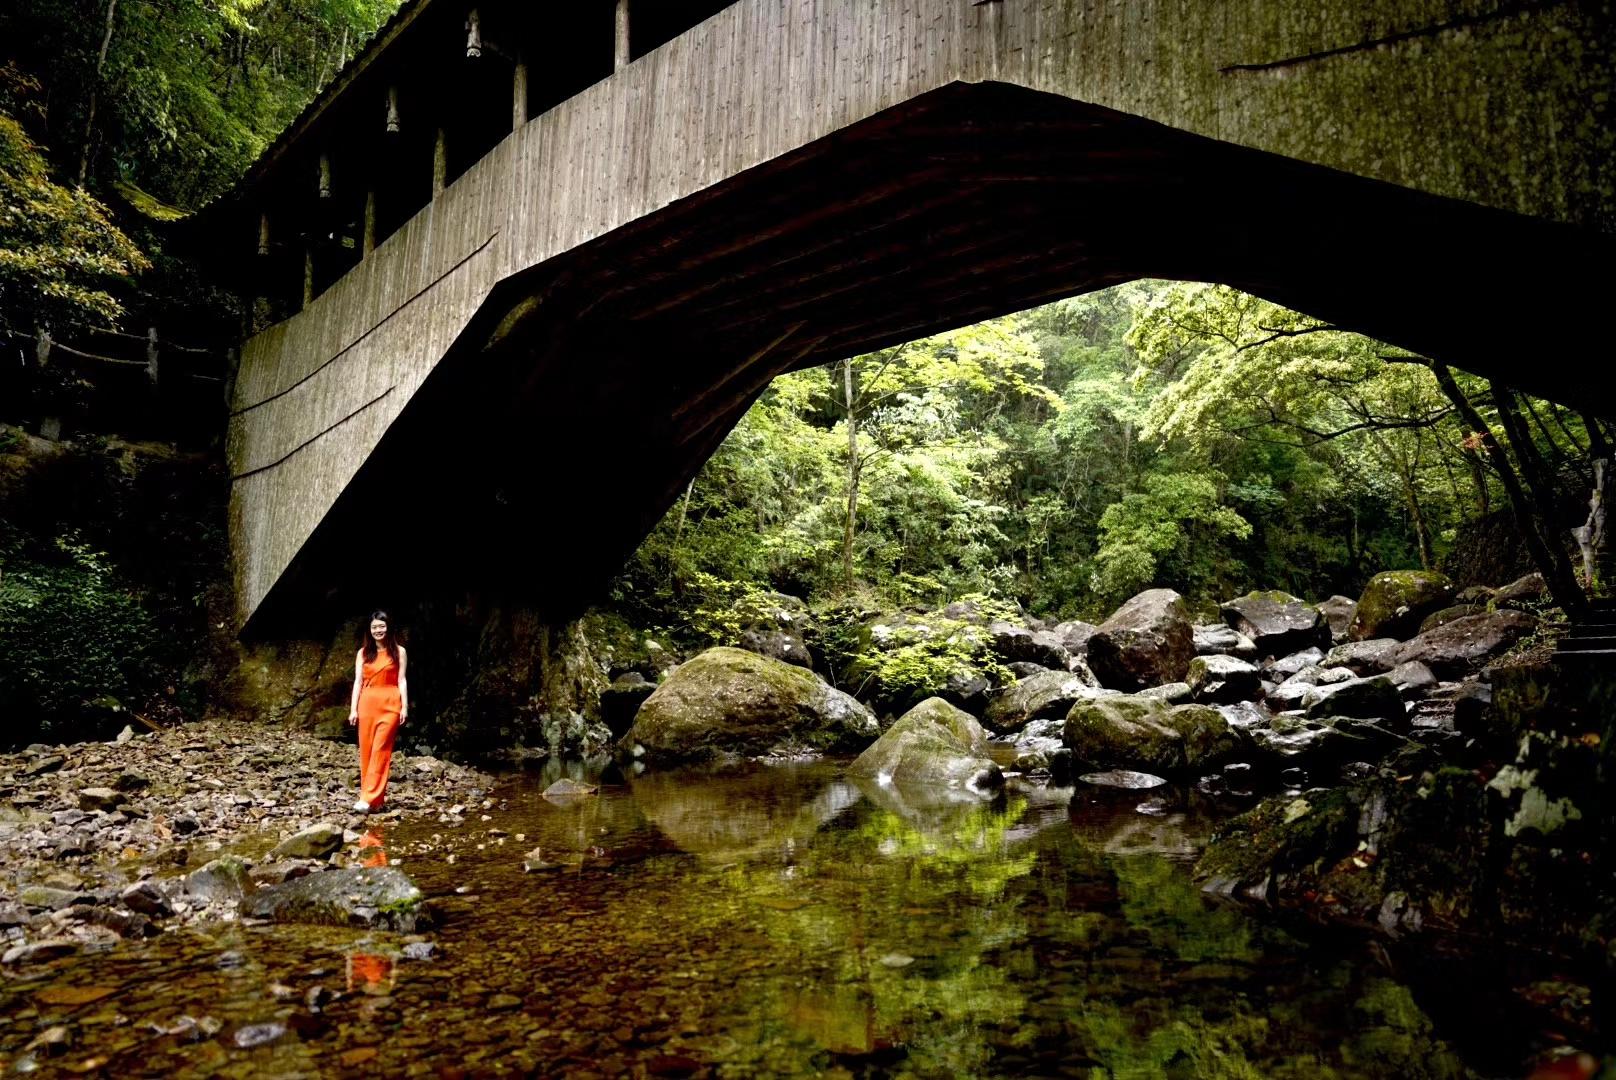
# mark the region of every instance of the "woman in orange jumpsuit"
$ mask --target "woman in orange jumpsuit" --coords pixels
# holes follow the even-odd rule
[[[406,722],[408,705],[406,676],[407,654],[390,629],[390,619],[385,611],[374,611],[371,616],[365,643],[356,656],[355,677],[349,724],[358,726],[361,775],[360,799],[354,805],[354,810],[366,813],[379,809],[384,804],[394,740],[398,729]]]

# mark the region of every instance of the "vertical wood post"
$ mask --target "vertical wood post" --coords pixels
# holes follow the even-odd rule
[[[320,199],[328,199],[332,198],[331,169],[329,153],[322,152],[319,157],[318,170],[319,168],[318,192]]]
[[[469,11],[466,23],[467,38],[466,45],[466,58],[471,59],[479,59],[482,54],[482,43],[479,10],[474,7]]]
[[[313,237],[305,241],[303,282],[301,307],[306,309],[313,299],[314,278]]]
[[[35,359],[40,368],[47,366],[52,346],[49,330],[43,324],[36,327],[36,338]],[[38,431],[41,437],[51,441],[58,441],[61,433],[61,422],[58,416],[45,415],[40,417]]]
[[[377,192],[373,186],[367,190],[364,208],[361,256],[368,256],[373,252],[376,240],[376,214]]]
[[[441,195],[446,186],[447,170],[447,137],[445,128],[440,124],[436,132],[434,150],[432,195],[434,199]]]
[[[401,130],[401,124],[398,100],[398,90],[396,85],[390,85],[387,90],[385,130],[389,134],[398,134]]]
[[[159,385],[159,349],[158,332],[156,326],[149,326],[147,334],[146,361],[146,374],[154,389]]]
[[[614,70],[621,70],[631,62],[630,41],[630,0],[616,0],[615,24],[616,28],[615,59]]]
[[[528,70],[524,55],[519,54],[516,60],[513,73],[512,117],[512,131],[518,130],[528,120]]]
[[[270,248],[270,227],[267,212],[261,212],[259,220],[257,248],[257,254],[261,257],[268,257]]]

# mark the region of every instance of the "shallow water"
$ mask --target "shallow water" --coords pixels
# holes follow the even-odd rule
[[[551,775],[508,778],[487,821],[377,825],[366,839],[369,859],[397,861],[436,900],[435,957],[407,960],[397,934],[233,924],[175,933],[7,977],[0,990],[0,1061],[10,1071],[176,1076],[425,1075],[706,1075],[1200,1077],[1432,1077],[1524,1074],[1511,1039],[1477,1039],[1462,1017],[1439,1027],[1378,945],[1299,938],[1264,918],[1205,898],[1190,881],[1189,865],[1216,820],[1211,808],[1182,793],[1026,788],[988,805],[927,799],[845,779],[838,764],[649,772],[594,796],[550,801],[540,794]],[[71,1045],[51,1056],[24,1048],[50,1026],[66,1025]],[[525,872],[524,856],[537,846],[554,869]]]

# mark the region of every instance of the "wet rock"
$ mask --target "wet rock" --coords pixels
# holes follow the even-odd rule
[[[402,954],[405,959],[416,961],[427,961],[437,958],[438,948],[434,942],[411,942],[404,945],[402,949]]]
[[[30,918],[28,910],[21,904],[11,900],[2,900],[0,904],[0,930],[27,924]]]
[[[1444,575],[1434,571],[1408,570],[1382,572],[1370,580],[1359,600],[1348,635],[1349,639],[1356,641],[1387,637],[1403,640],[1413,636],[1426,615],[1452,604],[1456,591],[1451,581]]]
[[[1129,600],[1098,628],[1089,641],[1089,666],[1103,686],[1128,692],[1184,679],[1190,662],[1194,656],[1193,633],[1185,603],[1179,594],[1169,589],[1155,589],[1142,592]]]
[[[1240,737],[1216,709],[1199,705],[1170,706],[1162,700],[1138,696],[1118,696],[1073,704],[1062,735],[1079,766],[1095,771],[1119,768],[1168,775],[1200,771],[1231,759],[1244,745]]]
[[[996,655],[1007,662],[1018,661],[1034,663],[1052,669],[1065,670],[1072,657],[1059,637],[1048,631],[1035,631],[1000,620],[994,620],[987,625],[991,646]]]
[[[1278,677],[1275,681],[1281,681],[1307,668],[1319,666],[1324,663],[1325,653],[1317,647],[1312,647],[1276,660],[1265,667],[1265,673],[1272,677]]]
[[[341,826],[328,822],[323,822],[302,830],[278,844],[270,853],[270,859],[306,858],[317,859],[324,858],[343,846],[344,840],[344,830]]]
[[[1304,697],[1303,704],[1308,718],[1314,720],[1335,717],[1345,717],[1372,720],[1405,721],[1406,713],[1399,690],[1387,676],[1372,676],[1314,688]]]
[[[1391,669],[1386,657],[1400,644],[1397,640],[1387,637],[1345,643],[1332,648],[1321,663],[1328,667],[1345,667],[1360,675],[1376,674]]]
[[[598,786],[584,783],[567,778],[561,778],[549,785],[542,794],[547,798],[595,795],[598,791]]]
[[[1386,676],[1407,700],[1423,696],[1437,684],[1438,680],[1429,668],[1417,661],[1409,661],[1392,669]]]
[[[73,938],[53,938],[12,946],[0,956],[0,964],[9,966],[43,962],[76,953],[81,950],[81,942]]]
[[[608,688],[601,693],[600,702],[602,720],[615,738],[621,738],[633,724],[635,715],[642,704],[656,690],[656,684],[637,671],[631,671],[617,677]]]
[[[1319,610],[1323,614],[1330,629],[1332,642],[1339,643],[1346,639],[1356,608],[1356,601],[1349,597],[1335,595],[1318,605]]]
[[[80,790],[78,797],[78,805],[81,810],[110,812],[128,800],[122,792],[105,787],[91,787]]]
[[[323,863],[318,860],[282,860],[255,865],[248,874],[252,882],[259,885],[270,885],[279,884],[324,869]]]
[[[1064,749],[1062,734],[1065,717],[1040,719],[1029,722],[1018,734],[1013,743],[1016,753],[1015,768],[1023,773],[1049,769],[1052,757]]]
[[[1167,785],[1167,779],[1148,773],[1128,770],[1110,770],[1082,774],[1076,778],[1086,784],[1130,790],[1146,790]]]
[[[1040,669],[1039,673],[1004,688],[994,695],[982,719],[991,729],[1002,734],[1013,734],[1023,729],[1030,721],[1055,717],[1064,717],[1073,702],[1088,696],[1098,687],[1098,682],[1085,665],[1073,671],[1054,671]]]
[[[1261,656],[1284,656],[1313,646],[1330,644],[1330,629],[1324,615],[1315,607],[1292,595],[1279,591],[1257,592],[1220,604],[1220,612],[1228,625],[1251,640]]]
[[[874,715],[862,704],[802,669],[737,649],[716,647],[679,666],[642,705],[625,741],[643,747],[647,757],[656,760],[696,760],[733,755],[753,756],[802,750],[823,752],[859,748],[880,732]]]
[[[1137,692],[1137,696],[1157,699],[1172,704],[1181,704],[1189,702],[1192,697],[1192,688],[1188,682],[1179,681],[1146,688]],[[1119,691],[1103,691],[1089,695],[1089,698],[1119,694]]]
[[[939,698],[930,698],[910,710],[849,766],[849,773],[899,785],[933,786],[982,792],[995,790],[1004,784],[1001,770],[987,755],[988,734],[974,718]]]
[[[1442,678],[1459,680],[1505,652],[1521,638],[1537,628],[1537,620],[1527,613],[1511,610],[1498,610],[1491,612],[1463,617],[1426,632],[1388,652],[1384,658],[1391,666],[1418,661]]]
[[[185,890],[188,896],[207,902],[233,902],[239,900],[245,892],[248,879],[245,864],[233,857],[223,857],[211,861],[188,875],[185,880]]]
[[[1543,601],[1548,592],[1545,580],[1540,572],[1532,572],[1498,589],[1491,598],[1495,607],[1504,608],[1530,609]]]
[[[32,761],[19,771],[22,777],[35,777],[58,771],[65,765],[66,760],[61,754],[45,754]]]
[[[423,894],[402,870],[392,867],[330,870],[259,890],[242,903],[242,914],[282,922],[307,923],[412,932],[432,925]]]
[[[1081,659],[1086,657],[1089,640],[1099,627],[1076,619],[1058,623],[1049,628],[1073,659]]]
[[[1192,639],[1195,652],[1199,655],[1230,655],[1248,659],[1257,657],[1257,649],[1253,640],[1224,624],[1206,624],[1193,627]]]
[[[280,1022],[267,1022],[243,1026],[236,1031],[232,1041],[238,1048],[249,1049],[270,1043],[284,1036],[288,1030],[285,1024]]]
[[[1252,699],[1260,691],[1260,674],[1256,666],[1232,656],[1215,654],[1196,657],[1189,666],[1186,678],[1193,699],[1200,702],[1221,703]]]
[[[173,913],[172,908],[166,896],[152,882],[144,881],[127,886],[119,895],[120,902],[132,911],[152,917],[167,917]]]
[[[80,889],[68,889],[39,885],[30,885],[19,890],[17,900],[28,908],[56,911],[73,906],[94,904],[98,899],[93,892]]]
[[[149,936],[158,932],[147,916],[139,913],[120,911],[97,905],[71,907],[67,911],[78,923],[103,927],[125,939]]]
[[[1441,609],[1427,616],[1421,623],[1417,630],[1421,634],[1437,628],[1464,617],[1485,612],[1487,608],[1483,605],[1456,604]]]
[[[172,831],[177,835],[187,835],[196,833],[201,827],[200,823],[194,815],[182,814],[175,817],[171,823]]]
[[[957,707],[976,714],[986,708],[993,685],[977,669],[965,667],[951,671],[945,680],[944,687],[937,695]]]
[[[55,1056],[66,1052],[72,1045],[72,1035],[68,1028],[62,1025],[54,1025],[47,1028],[27,1044],[25,1052],[41,1054],[47,1056]]]

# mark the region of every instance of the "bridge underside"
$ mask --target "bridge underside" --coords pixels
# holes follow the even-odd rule
[[[1611,408],[1588,393],[1597,369],[1566,310],[1592,311],[1611,288],[1613,243],[1602,237],[1220,143],[1058,96],[989,82],[946,86],[744,173],[500,283],[397,419],[251,618],[250,631],[267,634],[378,603],[403,604],[445,592],[497,592],[563,618],[591,600],[773,376],[1139,277],[1219,281],[1572,406]]]

